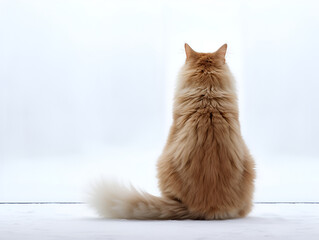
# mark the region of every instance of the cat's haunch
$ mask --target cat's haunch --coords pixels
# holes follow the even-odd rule
[[[179,74],[175,95],[173,113],[173,122],[166,144],[157,164],[159,184],[162,196],[158,197],[139,191],[132,187],[128,188],[114,182],[104,182],[97,185],[92,192],[90,203],[103,218],[142,219],[223,219],[243,217],[251,211],[255,176],[254,161],[241,135],[238,113],[237,97],[233,78],[225,60],[227,45],[225,44],[214,53],[199,53],[193,50],[189,45],[185,43],[186,61]]]

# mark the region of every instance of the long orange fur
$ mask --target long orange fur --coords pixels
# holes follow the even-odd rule
[[[173,115],[173,121],[166,145],[158,161],[157,167],[158,171],[159,186],[163,197],[157,197],[144,192],[138,191],[133,187],[126,187],[114,182],[102,182],[94,188],[90,202],[100,215],[106,218],[147,219],[221,219],[244,217],[251,211],[255,175],[254,162],[241,135],[238,114],[237,98],[233,78],[226,63],[225,58],[227,48],[226,44],[213,53],[197,53],[189,45],[185,44],[186,60],[181,70],[179,77],[175,95]]]

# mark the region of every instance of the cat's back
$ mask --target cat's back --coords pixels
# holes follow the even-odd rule
[[[216,109],[210,108],[194,114],[188,117],[188,121],[186,121],[184,127],[173,125],[171,129],[171,141],[167,143],[165,150],[159,160],[158,165],[158,174],[160,182],[160,187],[164,195],[175,199],[179,199],[188,206],[195,212],[222,212],[226,209],[235,208],[234,203],[238,203],[244,198],[242,184],[244,180],[246,161],[249,161],[250,156],[240,136],[232,132],[229,120],[218,111]]]

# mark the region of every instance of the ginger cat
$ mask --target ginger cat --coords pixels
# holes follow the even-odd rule
[[[104,182],[96,186],[92,193],[90,203],[102,217],[109,218],[140,219],[223,219],[243,217],[251,211],[255,175],[254,162],[241,135],[238,114],[237,98],[233,78],[225,61],[227,45],[225,44],[213,53],[197,53],[189,45],[185,44],[186,60],[184,65],[181,69],[175,94],[173,114],[173,121],[166,145],[158,161],[157,167],[158,171],[159,186],[163,197],[157,197],[144,192],[138,191],[133,187],[126,187],[113,182]]]

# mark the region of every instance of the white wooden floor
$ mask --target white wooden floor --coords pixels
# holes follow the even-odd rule
[[[242,219],[218,221],[149,221],[115,220],[106,220],[98,218],[93,211],[84,204],[0,204],[0,240],[42,240],[49,239],[53,240],[76,239],[85,239],[89,240],[100,239],[150,239],[154,240],[159,239],[225,239],[229,240],[238,239],[252,239],[256,240],[265,239],[291,240],[298,239],[307,240],[314,239],[319,240],[319,204],[256,204],[254,209],[249,217]]]

